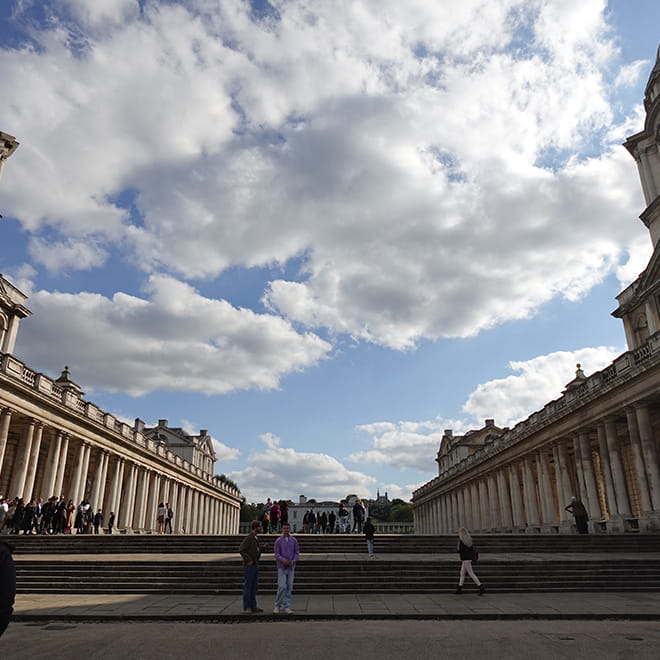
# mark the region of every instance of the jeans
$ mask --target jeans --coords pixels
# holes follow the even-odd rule
[[[278,568],[278,588],[275,603],[275,607],[280,610],[284,610],[290,608],[295,569],[291,567],[292,568]]]
[[[374,540],[372,539],[366,539],[368,551],[369,556],[374,554]]]
[[[244,610],[253,609],[257,608],[256,598],[258,587],[259,569],[259,565],[246,565],[244,569],[243,605]]]

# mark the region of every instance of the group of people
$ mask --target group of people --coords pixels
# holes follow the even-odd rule
[[[44,534],[48,535],[61,534],[72,534],[74,530],[79,534],[92,533],[100,534],[105,517],[101,508],[94,510],[88,500],[83,500],[76,506],[73,500],[67,500],[62,496],[52,496],[45,502],[40,498],[30,500],[26,503],[23,498],[17,497],[9,499],[0,496],[0,533],[17,535]],[[107,523],[108,533],[112,533],[116,515],[111,511]]]
[[[284,526],[288,524],[288,504],[287,500],[273,501],[269,497],[264,506],[260,519],[261,527],[264,533],[278,533]]]
[[[51,535],[64,534],[99,534],[105,532],[112,535],[115,525],[115,513],[111,511],[107,519],[101,508],[94,509],[89,500],[83,499],[77,506],[72,499],[66,500],[64,496],[52,496],[45,502],[40,498],[30,500],[26,503],[22,497],[16,497],[11,499],[0,497],[0,534],[28,535],[37,534]],[[174,513],[169,503],[159,503],[157,513],[157,532],[162,533],[172,533],[172,522]]]

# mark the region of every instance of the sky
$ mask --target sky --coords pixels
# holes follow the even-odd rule
[[[15,351],[31,368],[57,378],[66,364],[89,400],[131,424],[137,416],[151,426],[161,418],[192,433],[208,428],[218,457],[216,472],[232,477],[249,503],[274,498],[338,499],[351,492],[370,499],[378,492],[408,500],[415,488],[437,475],[436,455],[444,429],[460,434],[493,418],[498,426],[511,426],[559,395],[579,364],[589,376],[627,349],[620,321],[611,317],[616,295],[642,272],[651,254],[650,236],[638,217],[645,206],[634,161],[621,143],[643,127],[643,94],[660,39],[660,4],[655,0],[378,0],[104,0],[6,0],[0,4],[0,128],[22,144],[6,164],[0,187],[0,272],[29,296]]]

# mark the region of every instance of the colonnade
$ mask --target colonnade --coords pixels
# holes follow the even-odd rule
[[[603,417],[568,434],[553,438],[551,427],[524,442],[527,449],[516,454],[510,447],[498,454],[494,452],[483,461],[446,479],[438,478],[416,491],[414,497],[415,532],[426,534],[454,534],[460,525],[479,532],[571,533],[574,518],[564,509],[576,495],[588,510],[592,531],[660,531],[660,472],[659,449],[652,419],[653,410],[646,401],[641,401]]]
[[[0,409],[0,492],[7,497],[23,497],[26,502],[33,498],[47,499],[54,495],[70,499],[76,504],[86,498],[95,511],[102,508],[106,524],[110,512],[115,512],[115,527],[131,531],[156,530],[158,504],[168,502],[174,513],[172,524],[174,532],[198,534],[229,534],[238,532],[240,504],[238,492],[223,492],[216,479],[202,480],[159,457],[145,456],[115,443],[115,447],[104,438],[94,439],[76,436],[34,418],[22,415],[8,407]]]

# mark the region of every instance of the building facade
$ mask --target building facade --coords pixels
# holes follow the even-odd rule
[[[94,509],[102,508],[106,523],[110,512],[115,512],[115,528],[129,532],[147,532],[155,530],[158,504],[168,502],[173,511],[172,530],[181,533],[218,534],[238,534],[241,498],[238,489],[214,475],[215,456],[211,440],[206,430],[192,436],[179,429],[169,429],[166,420],[160,420],[157,427],[149,428],[138,418],[132,426],[123,422],[85,399],[80,387],[71,378],[67,367],[56,381],[33,370],[13,355],[20,322],[31,314],[25,306],[26,296],[0,274],[0,496],[27,500],[61,495],[78,503],[86,498]],[[0,132],[0,168],[19,144],[10,136]]]
[[[571,514],[564,509],[576,495],[588,508],[590,532],[660,532],[660,75],[660,49],[646,88],[644,103],[646,112],[645,128],[624,143],[637,163],[647,208],[639,216],[649,230],[654,250],[648,266],[639,278],[617,296],[619,305],[612,315],[622,320],[629,349],[603,370],[586,377],[580,366],[561,396],[510,429],[497,427],[491,419],[483,427],[458,437],[445,430],[437,456],[438,476],[412,493],[416,534],[454,534],[460,525],[478,532],[566,533],[575,531]]]

